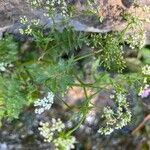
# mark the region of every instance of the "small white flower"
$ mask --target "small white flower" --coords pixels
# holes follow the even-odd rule
[[[23,29],[19,29],[20,34],[24,35],[22,34],[24,34],[24,30]]]
[[[71,136],[64,137],[58,136],[60,132],[61,133],[64,130],[65,126],[65,124],[58,118],[59,119],[52,118],[52,119],[51,123],[45,122],[46,123],[40,122],[40,126],[42,126],[38,128],[40,132],[40,134],[44,137],[44,141],[47,142],[52,142],[57,150],[58,149],[61,148],[59,147],[66,149],[64,150],[69,150],[73,148],[74,148],[74,144],[76,141],[75,137]]]
[[[0,71],[3,72],[9,71],[7,70],[15,65],[12,64],[10,63],[1,62],[0,65]]]
[[[142,69],[142,73],[145,75],[150,75],[150,66],[148,65],[144,66]]]
[[[56,150],[60,150],[58,149],[63,148],[65,150],[69,150],[74,149],[74,145],[76,142],[76,141],[75,137],[71,136],[70,136],[66,138],[59,137],[55,139],[54,140],[53,142],[56,148]]]
[[[113,110],[113,109],[109,107],[105,107],[104,110],[102,117],[105,118],[106,122],[106,126],[105,127],[101,127],[98,131],[99,133],[107,135],[112,133],[115,129],[120,129],[125,126],[131,121],[131,112],[128,107],[129,107],[129,104],[126,99],[126,95],[122,93],[118,92],[120,93],[116,93],[114,96],[115,99],[114,99],[118,106],[117,111],[117,112]],[[124,113],[123,111],[123,107],[126,111]]]
[[[28,25],[26,29],[24,31],[25,34],[30,35],[32,34],[32,30],[30,25]]]
[[[29,23],[28,22],[28,20],[26,16],[22,16],[24,17],[20,17],[20,23],[25,24]]]
[[[47,96],[42,99],[38,99],[38,100],[34,102],[34,106],[38,108],[35,109],[35,113],[40,114],[44,112],[45,110],[49,110],[51,107],[54,101],[54,94],[52,92],[48,92]]]
[[[38,20],[34,19],[30,22],[32,22],[32,24],[36,26],[39,25],[40,20],[38,19],[36,19]]]

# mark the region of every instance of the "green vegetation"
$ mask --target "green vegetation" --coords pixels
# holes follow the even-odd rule
[[[109,90],[114,91],[113,95],[110,95],[116,106],[116,110],[110,106],[99,108],[100,114],[103,110],[103,114],[101,117],[104,121],[104,126],[99,128],[98,132],[102,134],[110,134],[116,129],[120,129],[128,124],[132,118],[132,110],[130,110],[130,103],[127,99],[127,95],[130,95],[129,90],[131,86],[135,88],[137,95],[140,91],[140,89],[146,83],[149,87],[149,73],[146,74],[146,79],[140,67],[141,71],[133,73],[127,72],[126,61],[123,47],[126,43],[131,45],[131,47],[138,48],[139,54],[146,58],[144,62],[149,64],[146,54],[148,53],[149,49],[141,49],[141,44],[137,45],[130,37],[130,40],[126,38],[126,33],[135,22],[129,22],[126,28],[120,32],[113,32],[105,34],[86,34],[81,32],[77,32],[71,27],[65,27],[61,33],[55,27],[55,22],[50,32],[45,33],[43,27],[39,24],[38,20],[32,20],[30,23],[27,18],[23,17],[20,22],[27,25],[26,29],[20,29],[21,34],[26,34],[34,37],[34,39],[29,49],[23,51],[21,48],[22,43],[15,41],[10,35],[0,41],[0,52],[1,56],[0,71],[0,119],[7,118],[11,119],[13,118],[17,118],[24,107],[36,103],[34,106],[40,106],[40,111],[36,112],[41,113],[45,110],[49,110],[52,104],[52,99],[50,105],[48,102],[48,96],[40,100],[41,97],[45,96],[49,91],[56,95],[68,108],[69,106],[63,99],[63,97],[69,88],[76,86],[80,87],[83,89],[85,97],[84,103],[79,106],[74,106],[71,111],[78,110],[80,120],[74,128],[68,131],[67,129],[59,130],[59,127],[52,130],[52,126],[48,125],[40,128],[44,137],[51,142],[55,135],[54,130],[58,131],[57,138],[60,140],[53,140],[53,141],[58,149],[65,149],[64,145],[69,142],[72,142],[68,149],[71,149],[75,140],[71,135],[84,121],[90,111],[97,106],[91,103],[91,99],[102,90]],[[91,62],[92,67],[89,82],[87,83],[83,78],[85,71],[80,64],[89,59],[93,60]],[[48,5],[47,11],[49,16],[53,17],[52,4],[47,2],[46,5]],[[63,2],[62,9],[65,10],[63,15],[67,13],[70,8],[63,8],[68,6]],[[90,50],[84,53],[80,53],[84,47],[88,47]],[[89,87],[95,94],[90,95],[86,92]],[[40,3],[35,1],[32,5],[40,7]],[[44,135],[47,130],[52,136]],[[56,120],[54,119],[51,124],[56,124]],[[63,139],[63,146],[59,142]],[[72,141],[68,140],[68,137],[71,137]],[[149,70],[148,66],[145,70]],[[39,100],[36,104],[37,98]],[[67,17],[71,14],[70,12]]]

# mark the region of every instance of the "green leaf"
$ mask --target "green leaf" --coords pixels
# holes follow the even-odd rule
[[[6,77],[1,77],[0,75],[0,86],[1,96],[1,100],[3,100],[2,102],[5,109],[5,113],[1,113],[1,115],[5,115],[4,114],[10,118],[18,118],[18,116],[19,114],[26,102],[25,96],[23,92],[22,90],[21,92],[21,82],[19,82],[19,80],[12,76],[8,78]]]
[[[9,63],[17,60],[18,56],[17,57],[18,51],[18,43],[14,41],[14,39],[10,36],[8,36],[0,40],[0,54],[1,58],[0,56],[0,61]]]
[[[35,64],[30,66],[30,67],[28,66],[29,71],[32,75],[34,79],[37,84],[45,84],[51,89],[55,92],[65,92],[65,91],[69,85],[73,83],[74,81],[72,73],[74,63],[72,58],[67,61],[61,60],[58,62],[54,64]]]

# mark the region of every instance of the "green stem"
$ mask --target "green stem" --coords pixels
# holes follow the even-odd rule
[[[93,85],[94,83],[93,84],[89,83],[84,83],[84,86],[97,89],[101,87],[95,86]],[[81,84],[73,83],[75,84],[71,84],[71,86],[81,87]]]
[[[56,25],[55,20],[53,16],[51,16],[51,17],[53,24],[51,30],[52,28],[52,32],[54,32],[56,29]]]
[[[89,110],[89,106],[90,98],[88,98],[87,92],[85,87],[82,83],[83,83],[80,79],[81,84],[82,84],[84,91],[85,96],[87,101],[86,103],[85,112],[84,110],[83,115],[81,119],[77,125],[71,130],[67,133],[67,136],[71,135],[71,134],[79,128],[84,121],[86,117],[86,113],[87,114]]]
[[[72,107],[67,104],[64,100],[57,95],[55,95],[57,99],[61,100],[71,111]]]
[[[95,54],[97,54],[101,52],[103,50],[99,50],[92,53],[89,53],[87,54],[74,59],[75,62],[80,60],[94,55]]]
[[[85,86],[84,82],[75,74],[76,79],[78,80],[81,86],[81,87]]]
[[[49,41],[48,41],[45,46],[44,51],[44,52],[47,51],[48,45],[49,45]]]
[[[57,99],[61,101],[67,106],[69,110],[73,111],[74,110],[78,111],[80,110],[76,107],[73,107],[71,106],[61,98],[57,95],[55,95]]]
[[[128,24],[124,30],[122,30],[121,35],[121,40],[122,38],[123,37],[124,37],[126,32],[132,23],[128,23]]]
[[[86,99],[86,100],[90,101],[87,99],[89,99],[87,93],[85,86],[83,88]]]
[[[87,87],[98,88],[100,88],[92,85],[95,83],[85,83],[75,74],[74,74],[77,80],[78,80],[80,84],[74,84],[72,85],[83,87]]]
[[[81,84],[77,84],[78,86],[83,87],[84,92],[86,100],[85,107],[85,111],[84,109],[82,113],[83,115],[81,119],[77,125],[72,129],[69,131],[68,130],[67,136],[71,135],[71,134],[79,128],[84,121],[88,112],[90,109],[89,108],[89,104],[92,104],[95,108],[97,106],[94,106],[95,105],[90,102],[90,101],[93,97],[94,96],[99,93],[99,90],[90,96],[88,98],[87,90],[86,89],[86,85],[88,88],[88,85],[86,84],[75,74],[75,76],[79,82]],[[93,84],[88,84],[91,85]]]
[[[83,115],[81,119],[77,125],[71,130],[67,133],[67,136],[71,135],[71,134],[81,126],[86,117],[86,115]]]

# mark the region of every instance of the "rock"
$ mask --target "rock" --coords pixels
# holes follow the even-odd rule
[[[108,0],[110,1],[102,0],[98,0],[98,4],[100,5],[99,16],[104,18],[104,21],[101,23],[97,22],[97,20],[90,16],[86,15],[80,15],[79,11],[78,13],[78,17],[75,18],[70,20],[69,23],[70,25],[74,26],[75,30],[79,31],[92,32],[97,32],[104,33],[108,32],[112,30],[122,30],[125,26],[124,22],[122,22],[122,18],[121,15],[122,11],[136,12],[132,6],[132,0]],[[2,36],[3,33],[7,31],[7,32],[15,34],[18,34],[18,30],[21,26],[19,22],[20,15],[21,16],[22,16],[26,15],[29,19],[34,18],[39,18],[42,25],[43,24],[47,24],[47,27],[50,27],[52,24],[52,20],[43,16],[43,11],[41,10],[32,10],[30,6],[28,6],[24,0],[10,0],[6,2],[5,0],[1,0],[0,7],[0,35]],[[150,14],[146,14],[139,8],[137,8],[136,11],[137,15],[138,15],[145,18],[150,18]],[[145,28],[147,38],[146,40],[146,44],[150,44],[150,39],[149,35],[150,31],[150,25],[148,24]],[[84,6],[85,2],[86,1],[82,1],[72,0],[68,2],[72,2],[75,6],[75,8],[78,1],[80,3],[80,7],[84,7],[86,8],[83,9],[89,9],[85,6]],[[139,2],[143,5],[150,5],[146,0],[142,0]],[[58,22],[62,21],[61,20],[61,17],[58,16],[54,19]],[[63,27],[58,26],[61,28]]]
[[[134,0],[122,0],[123,5],[128,8],[130,8],[134,2]]]
[[[135,72],[140,71],[142,66],[142,62],[136,58],[126,58],[126,65],[129,70],[130,71]]]

